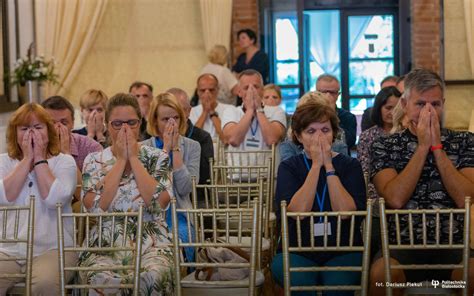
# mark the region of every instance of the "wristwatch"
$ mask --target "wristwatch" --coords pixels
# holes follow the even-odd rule
[[[215,116],[215,117],[219,117],[218,112],[215,111],[209,114],[210,119],[211,118]]]
[[[260,113],[264,113],[264,109],[265,108],[261,107],[257,109],[256,108],[256,112]]]

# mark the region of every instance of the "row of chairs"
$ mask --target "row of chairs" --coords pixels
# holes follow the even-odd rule
[[[372,225],[372,201],[368,200],[367,211],[341,212],[307,212],[303,213],[287,212],[285,202],[281,206],[282,243],[284,274],[284,285],[285,295],[291,295],[291,291],[357,290],[363,295],[367,295],[370,260],[370,241]],[[263,281],[260,262],[261,244],[259,240],[261,228],[261,204],[256,198],[249,203],[249,207],[221,207],[206,209],[177,209],[175,199],[171,203],[173,218],[173,225],[177,225],[177,213],[183,213],[196,227],[196,235],[194,239],[189,232],[189,243],[183,243],[176,238],[168,247],[173,248],[175,256],[175,266],[176,296],[186,292],[195,294],[198,290],[209,296],[209,290],[203,292],[205,287],[216,293],[225,293],[226,289],[232,288],[236,293],[240,290],[242,295],[254,295],[261,292]],[[138,295],[141,245],[142,219],[142,206],[138,212],[124,213],[62,213],[60,204],[58,207],[58,242],[61,286],[64,296],[68,289],[97,289],[114,287],[133,290],[134,295]],[[463,281],[468,284],[470,221],[470,198],[466,197],[465,209],[397,210],[386,209],[384,201],[380,200],[380,209],[383,255],[385,259],[385,279],[390,282],[390,269],[446,269],[461,268],[463,272]],[[65,266],[64,254],[68,252],[121,252],[128,251],[134,253],[134,261],[127,265],[96,267],[95,271],[112,270],[129,270],[133,275],[133,284],[107,285],[91,285],[87,283],[65,283],[65,272],[91,271],[91,267]],[[23,207],[0,207],[4,223],[8,214],[16,216],[14,225],[2,224],[1,243],[27,244],[26,257],[9,259],[27,261],[25,274],[2,274],[0,277],[17,277],[26,279],[25,294],[30,295],[34,224],[34,199],[30,199],[30,205]],[[114,242],[111,246],[101,241],[100,236],[98,245],[90,246],[82,244],[74,237],[73,246],[65,246],[63,229],[65,220],[72,219],[75,232],[79,231],[76,222],[77,218],[84,219],[86,230],[97,224],[99,230],[106,221],[112,221],[112,231],[117,223],[124,223],[124,227],[133,227],[137,233],[135,248],[126,247],[126,241]],[[441,249],[462,250],[463,260],[460,264],[436,265],[390,265],[390,250],[418,250],[420,249]],[[330,252],[362,252],[362,266],[296,268],[291,266],[289,254],[293,252]],[[291,286],[292,273],[303,272],[332,271],[332,270],[361,271],[361,284],[357,286],[319,286],[301,287]],[[245,249],[249,256],[249,261],[240,263],[210,262],[185,262],[179,254],[184,247],[191,247],[197,251],[213,247]],[[321,217],[326,225],[331,218],[336,221],[336,245],[327,245],[329,233],[325,231],[322,245],[317,245],[312,238],[309,243],[302,240],[301,220],[309,219],[311,225]],[[194,279],[194,274],[187,275],[182,272],[192,268],[233,268],[248,269],[248,276],[244,280],[228,281],[202,281]],[[425,222],[428,216],[435,217],[436,231],[435,241],[429,241],[426,227],[423,227],[421,238],[415,234],[413,221]],[[464,239],[462,243],[455,243],[453,237],[455,228],[453,222],[456,215],[462,215],[464,219]],[[341,222],[344,218],[350,220],[350,237],[347,245],[342,245],[340,236]],[[289,246],[288,219],[296,220],[297,246]],[[26,238],[18,237],[19,221],[27,213],[29,233]],[[390,215],[396,224],[396,242],[388,241],[387,224]],[[401,239],[400,224],[402,220],[409,221],[409,239],[406,243]],[[448,241],[442,242],[442,216],[448,217],[449,224]],[[354,244],[355,231],[362,231],[364,244],[360,246]],[[362,230],[355,228],[357,218],[364,218]],[[392,295],[392,286],[386,286],[387,295]],[[178,227],[173,227],[174,238],[178,236]],[[312,226],[308,231],[314,237]],[[466,287],[462,295],[468,295]],[[88,230],[86,232],[86,243],[88,240]],[[243,189],[245,185],[241,184],[238,188]],[[210,226],[206,227],[206,219]]]
[[[332,290],[343,291],[347,290],[360,291],[360,295],[367,295],[370,264],[370,257],[373,201],[368,199],[366,211],[344,212],[287,212],[285,201],[281,205],[282,245],[284,276],[284,292],[288,296],[297,291],[323,291]],[[385,287],[386,295],[391,296],[396,285],[384,285],[391,282],[391,270],[397,269],[408,270],[451,269],[462,269],[462,280],[466,284],[461,295],[468,295],[470,244],[470,197],[465,197],[465,207],[461,209],[448,209],[400,210],[386,209],[384,199],[379,200],[380,219],[382,242],[382,252],[384,260],[384,274],[386,282],[382,283]],[[297,252],[362,252],[362,266],[301,267],[291,267],[290,253]],[[462,261],[458,264],[406,264],[392,265],[389,259],[392,250],[416,251],[421,250],[458,250],[462,252]],[[345,285],[339,286],[291,286],[291,276],[298,272],[320,272],[323,271],[357,271],[361,273],[360,285],[356,286]],[[313,228],[306,230],[301,228],[301,220],[310,219],[309,225],[313,225],[315,220],[322,217],[326,226],[330,217],[337,221],[336,244],[331,246],[327,244],[328,238],[328,231],[324,227],[323,245],[316,245],[313,239],[309,243],[302,241],[301,236],[302,231],[310,231],[312,238],[314,237]],[[354,245],[354,228],[357,217],[364,218],[362,230],[363,245],[358,246]],[[341,222],[344,217],[350,221],[350,237],[347,245],[341,245]],[[297,246],[289,246],[288,219],[296,220]],[[462,242],[456,242],[453,238],[457,230],[454,221],[458,215],[464,218]],[[421,290],[422,294],[439,293],[455,293],[448,289],[441,292],[440,288],[425,285]],[[435,237],[429,237],[426,222],[429,217],[434,218]],[[395,221],[395,241],[389,241],[388,226],[388,220]],[[401,229],[401,221],[408,222],[408,239]],[[414,229],[420,222],[423,226],[421,235]],[[448,225],[442,221],[448,221]]]

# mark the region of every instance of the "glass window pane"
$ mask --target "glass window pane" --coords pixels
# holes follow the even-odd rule
[[[339,10],[322,10],[318,11],[304,11],[305,29],[308,33],[304,35],[307,36],[308,52],[308,57],[305,57],[305,63],[308,64],[309,73],[306,73],[307,79],[305,87],[308,89],[314,90],[316,80],[319,75],[325,73],[331,74],[335,76],[340,80],[341,73],[340,56],[340,15]]]
[[[372,106],[373,104],[373,99],[359,98],[356,99],[352,98],[349,101],[349,111],[354,114],[358,115],[363,113],[367,108]]]
[[[298,47],[298,36],[296,30],[297,29],[295,20],[288,18],[278,18],[275,23],[276,41],[276,57],[277,61],[286,60],[298,60],[299,56]]]
[[[297,88],[283,88],[281,89],[282,95],[282,102],[280,106],[284,109],[287,114],[293,114],[296,108],[297,103],[300,95],[299,94],[299,89]]]
[[[276,60],[274,61],[275,69],[274,79],[276,84],[284,85],[293,84],[299,84],[299,66],[298,62],[299,56],[297,28],[297,19],[296,14],[286,13],[276,13],[274,22],[275,26],[275,42]]]
[[[380,89],[380,83],[385,77],[389,75],[393,75],[394,60],[390,60],[388,61],[373,61],[351,62],[349,64],[349,90],[350,96],[359,95],[375,95]]]
[[[350,58],[390,58],[394,56],[393,25],[393,15],[374,15],[372,16],[351,16],[348,18],[349,30],[349,44]]]
[[[277,62],[276,67],[276,84],[286,85],[291,84],[298,84],[299,80],[299,74],[298,70],[299,66],[297,62],[291,63],[285,63]]]

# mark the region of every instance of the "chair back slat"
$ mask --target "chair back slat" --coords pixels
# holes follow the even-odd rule
[[[134,295],[138,296],[139,291],[141,261],[143,216],[143,205],[139,204],[138,211],[131,212],[77,213],[62,213],[62,204],[57,204],[58,234],[58,243],[60,270],[60,275],[61,295],[67,295],[67,290],[100,289],[130,289]],[[119,265],[115,264],[96,266],[66,266],[65,259],[66,253],[106,253],[131,252],[133,256],[131,263]],[[100,284],[85,283],[81,282],[80,277],[76,277],[75,282],[70,284],[66,283],[66,272],[96,272],[98,271],[120,271],[124,272],[129,271],[133,276],[132,283]],[[73,227],[73,234],[81,230],[76,227],[84,227],[85,231],[85,240],[81,244],[80,240],[73,239],[73,246],[65,246],[64,232],[65,220],[84,221],[85,225],[78,226],[83,223],[72,223]],[[136,239],[133,245],[127,246],[128,233],[133,231]],[[97,234],[97,240],[92,243],[90,233],[93,229]],[[109,233],[110,241],[106,239],[105,232]],[[122,230],[122,236],[115,235]]]
[[[463,281],[468,282],[469,261],[470,253],[470,197],[465,197],[465,208],[441,209],[387,209],[383,197],[379,201],[382,247],[385,281],[391,282],[391,269],[413,270],[442,269],[462,269],[463,275]],[[458,264],[405,264],[391,265],[389,252],[393,250],[415,251],[424,250],[462,250],[462,261]],[[462,241],[459,235],[455,240],[455,217],[463,216],[464,226]],[[416,230],[413,228],[421,223],[421,235],[415,236]],[[389,285],[385,287],[387,295],[392,295],[393,286]],[[394,227],[395,233],[389,234],[389,222],[394,223]],[[406,228],[408,228],[408,235],[402,232],[402,221],[405,221]],[[467,288],[462,291],[463,295],[467,295]],[[393,240],[390,240],[389,235],[394,235]]]
[[[300,291],[341,291],[354,290],[361,291],[361,295],[367,295],[368,281],[368,273],[370,265],[370,243],[372,220],[372,210],[373,200],[367,200],[367,209],[364,211],[324,212],[288,212],[287,208],[286,201],[282,201],[281,206],[282,251],[284,273],[283,278],[285,295],[290,296],[291,292]],[[358,252],[362,253],[362,264],[359,266],[333,266],[291,267],[290,256],[291,252]],[[320,272],[322,271],[357,271],[361,272],[361,284],[357,286],[351,285],[325,286],[291,286],[291,275],[296,272]],[[323,224],[322,229],[322,241],[321,245],[316,245],[314,237],[315,235],[314,225],[315,221],[319,221]],[[309,219],[309,246],[304,245],[302,233],[302,220]],[[290,246],[289,233],[289,221],[295,221],[296,233],[296,246]],[[363,241],[363,245],[356,245],[356,231],[359,231],[358,222],[361,219],[365,219],[363,226],[363,232],[360,236]],[[348,222],[349,236],[347,244],[343,244],[343,240],[341,236],[343,227],[342,226],[343,220]],[[330,233],[329,223],[336,222],[336,233]],[[328,241],[331,234],[335,241]]]
[[[35,207],[35,197],[31,195],[29,197],[28,204],[23,206],[0,206],[0,212],[2,224],[0,229],[2,230],[0,237],[0,244],[7,246],[8,245],[16,245],[21,250],[22,248],[25,252],[25,255],[10,256],[0,259],[0,263],[10,261],[20,261],[25,262],[26,268],[19,273],[12,273],[0,274],[0,279],[11,278],[20,278],[24,280],[25,285],[24,294],[28,296],[31,295],[32,267],[33,256]],[[26,233],[20,234],[21,229],[20,222],[23,222],[26,221]],[[9,218],[13,217],[13,222],[8,222]]]
[[[221,286],[226,283],[219,283],[211,281],[191,281],[183,279],[180,271],[184,268],[214,267],[231,268],[245,268],[249,269],[249,279],[247,283],[241,281],[237,284],[234,282],[232,287],[248,287],[249,291],[249,295],[254,295],[255,287],[255,279],[257,263],[257,248],[258,226],[257,222],[258,214],[258,200],[253,200],[249,208],[240,207],[216,208],[202,209],[204,208],[182,209],[177,209],[176,201],[173,197],[171,201],[173,228],[173,237],[178,237],[178,229],[177,224],[178,218],[178,214],[182,214],[194,221],[200,221],[195,226],[199,234],[194,238],[188,232],[188,241],[173,239],[174,258],[176,285],[176,295],[182,295],[182,289],[190,285],[210,288]],[[200,249],[213,247],[250,249],[250,258],[249,262],[243,263],[223,263],[198,262],[184,262],[184,259],[178,255],[181,249],[189,247],[194,248],[196,252]],[[244,220],[250,217],[251,221],[250,229],[246,229],[243,225]],[[211,219],[211,229],[207,229],[204,223],[206,219]],[[238,221],[237,226],[233,226],[232,221]]]

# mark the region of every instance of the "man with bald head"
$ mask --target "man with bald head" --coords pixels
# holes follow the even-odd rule
[[[200,128],[195,126],[189,119],[190,114],[192,108],[190,104],[190,100],[186,92],[179,88],[172,88],[167,90],[167,92],[173,94],[176,98],[179,104],[183,110],[185,114],[187,122],[187,127],[186,131],[185,136],[200,143],[201,147],[200,168],[200,175],[199,184],[205,184],[210,177],[209,164],[209,159],[213,156],[214,152],[212,139],[209,133],[204,130]]]
[[[227,141],[223,134],[221,126],[221,117],[226,109],[234,109],[233,105],[224,104],[217,101],[218,89],[218,79],[212,74],[207,73],[199,76],[197,80],[197,95],[198,95],[200,104],[191,109],[190,118],[191,122],[196,126],[210,133],[212,139],[219,138],[221,142],[226,144]]]

